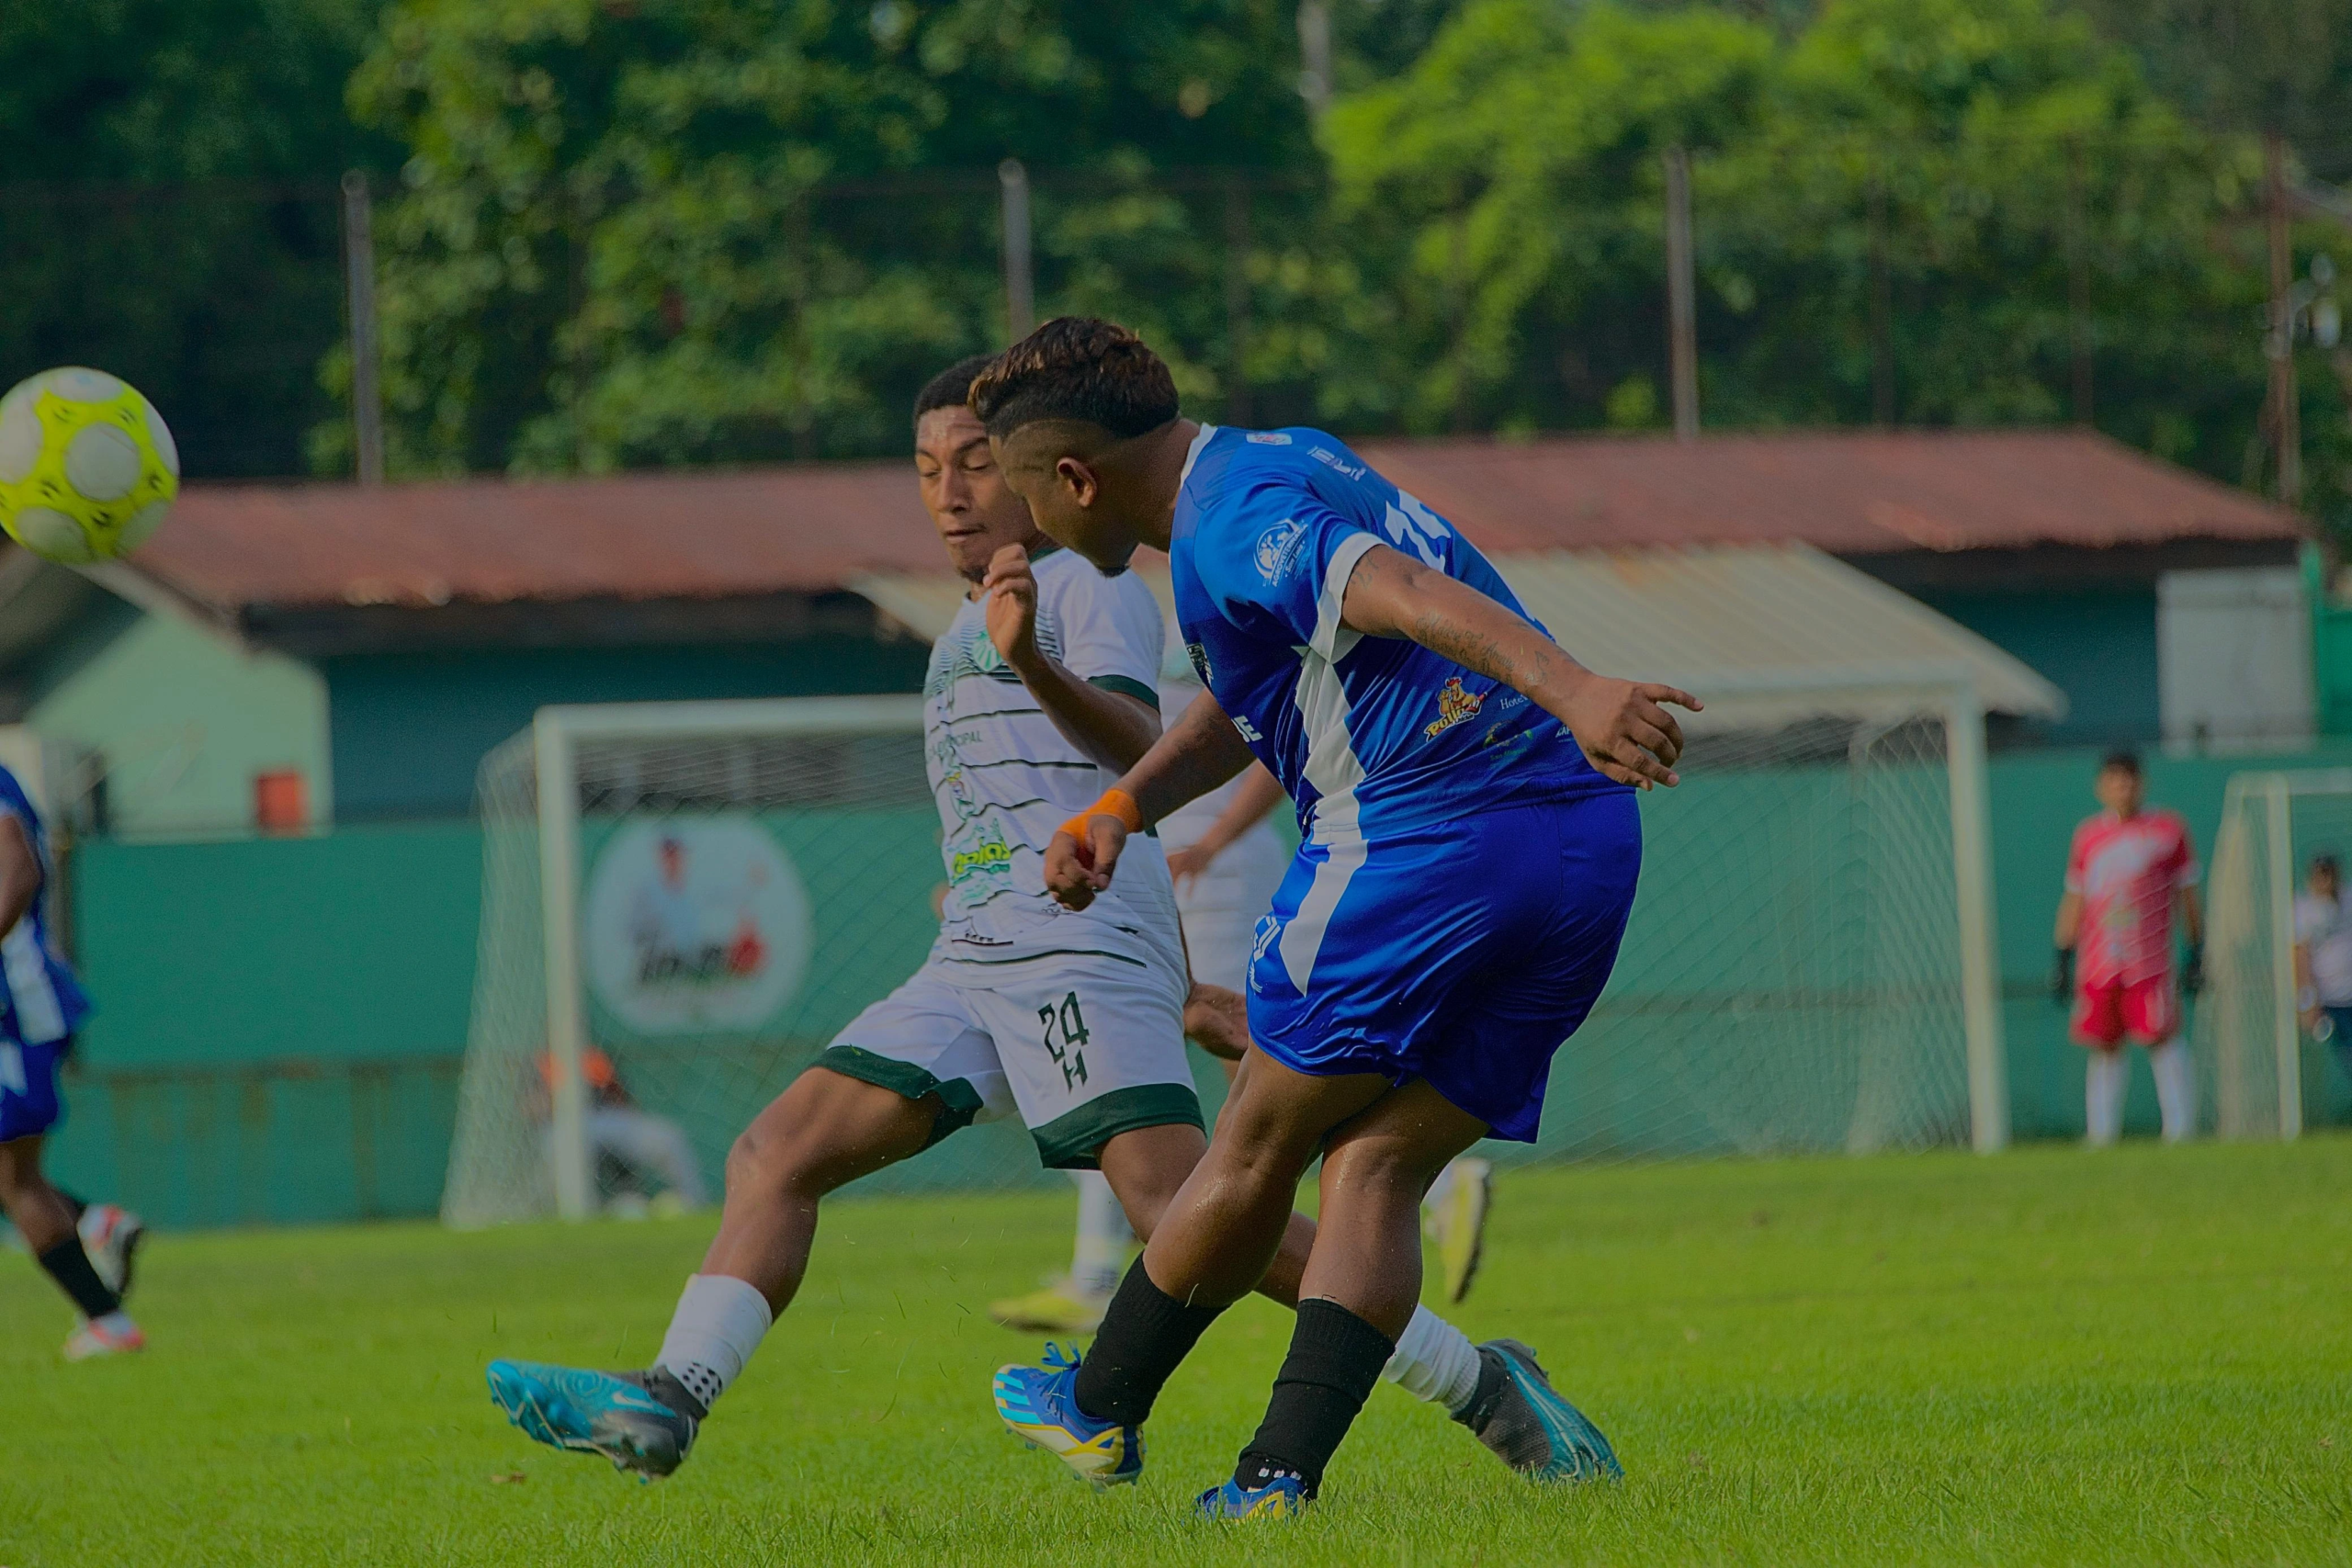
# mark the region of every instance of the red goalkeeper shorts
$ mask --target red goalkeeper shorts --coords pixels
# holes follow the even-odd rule
[[[2071,1021],[2071,1033],[2077,1044],[2110,1049],[2128,1038],[2143,1044],[2161,1043],[2179,1031],[2180,1010],[2173,976],[2167,974],[2133,982],[2078,986]]]

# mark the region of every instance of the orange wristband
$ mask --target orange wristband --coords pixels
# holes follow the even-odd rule
[[[1108,789],[1096,802],[1063,823],[1057,831],[1069,835],[1080,843],[1088,841],[1085,829],[1088,818],[1099,815],[1114,817],[1121,820],[1132,834],[1143,829],[1143,818],[1136,802],[1128,793],[1117,788]]]

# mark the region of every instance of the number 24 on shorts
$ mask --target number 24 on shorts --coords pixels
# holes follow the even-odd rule
[[[1072,990],[1057,1004],[1042,1005],[1037,1010],[1042,1024],[1045,1048],[1064,1074],[1067,1089],[1087,1081],[1088,1077],[1081,1048],[1091,1040],[1078,996]]]

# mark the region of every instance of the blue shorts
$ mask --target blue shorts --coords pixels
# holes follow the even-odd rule
[[[59,1071],[73,1044],[71,1038],[32,1046],[0,1037],[0,1144],[48,1133],[62,1118],[62,1102],[59,1089]]]
[[[1347,838],[1303,843],[1257,932],[1247,999],[1252,1039],[1263,1051],[1298,1072],[1320,1076],[1379,1072],[1400,1083],[1419,1077],[1502,1139],[1534,1141],[1553,1055],[1587,1017],[1611,971],[1638,881],[1642,828],[1632,791],[1623,789],[1567,801],[1510,806],[1420,828],[1385,831],[1370,845]]]

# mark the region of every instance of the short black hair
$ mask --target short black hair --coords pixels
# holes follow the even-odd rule
[[[995,358],[972,383],[969,402],[992,436],[1002,439],[1026,424],[1049,419],[1092,423],[1121,438],[1140,435],[1172,422],[1181,412],[1176,387],[1167,365],[1130,329],[1095,318],[1064,317],[1048,321]]]
[[[2100,771],[2120,771],[2137,779],[2143,775],[2142,761],[2137,753],[2129,750],[2116,750],[2107,753],[2101,761]]]
[[[2332,876],[2340,876],[2340,863],[2338,855],[2333,852],[2324,852],[2313,856],[2310,863],[2310,870],[2313,874],[2324,872]]]
[[[996,356],[989,354],[978,354],[963,358],[933,376],[920,391],[914,404],[913,416],[918,424],[924,415],[938,409],[966,405],[973,382],[982,369],[990,364]]]

